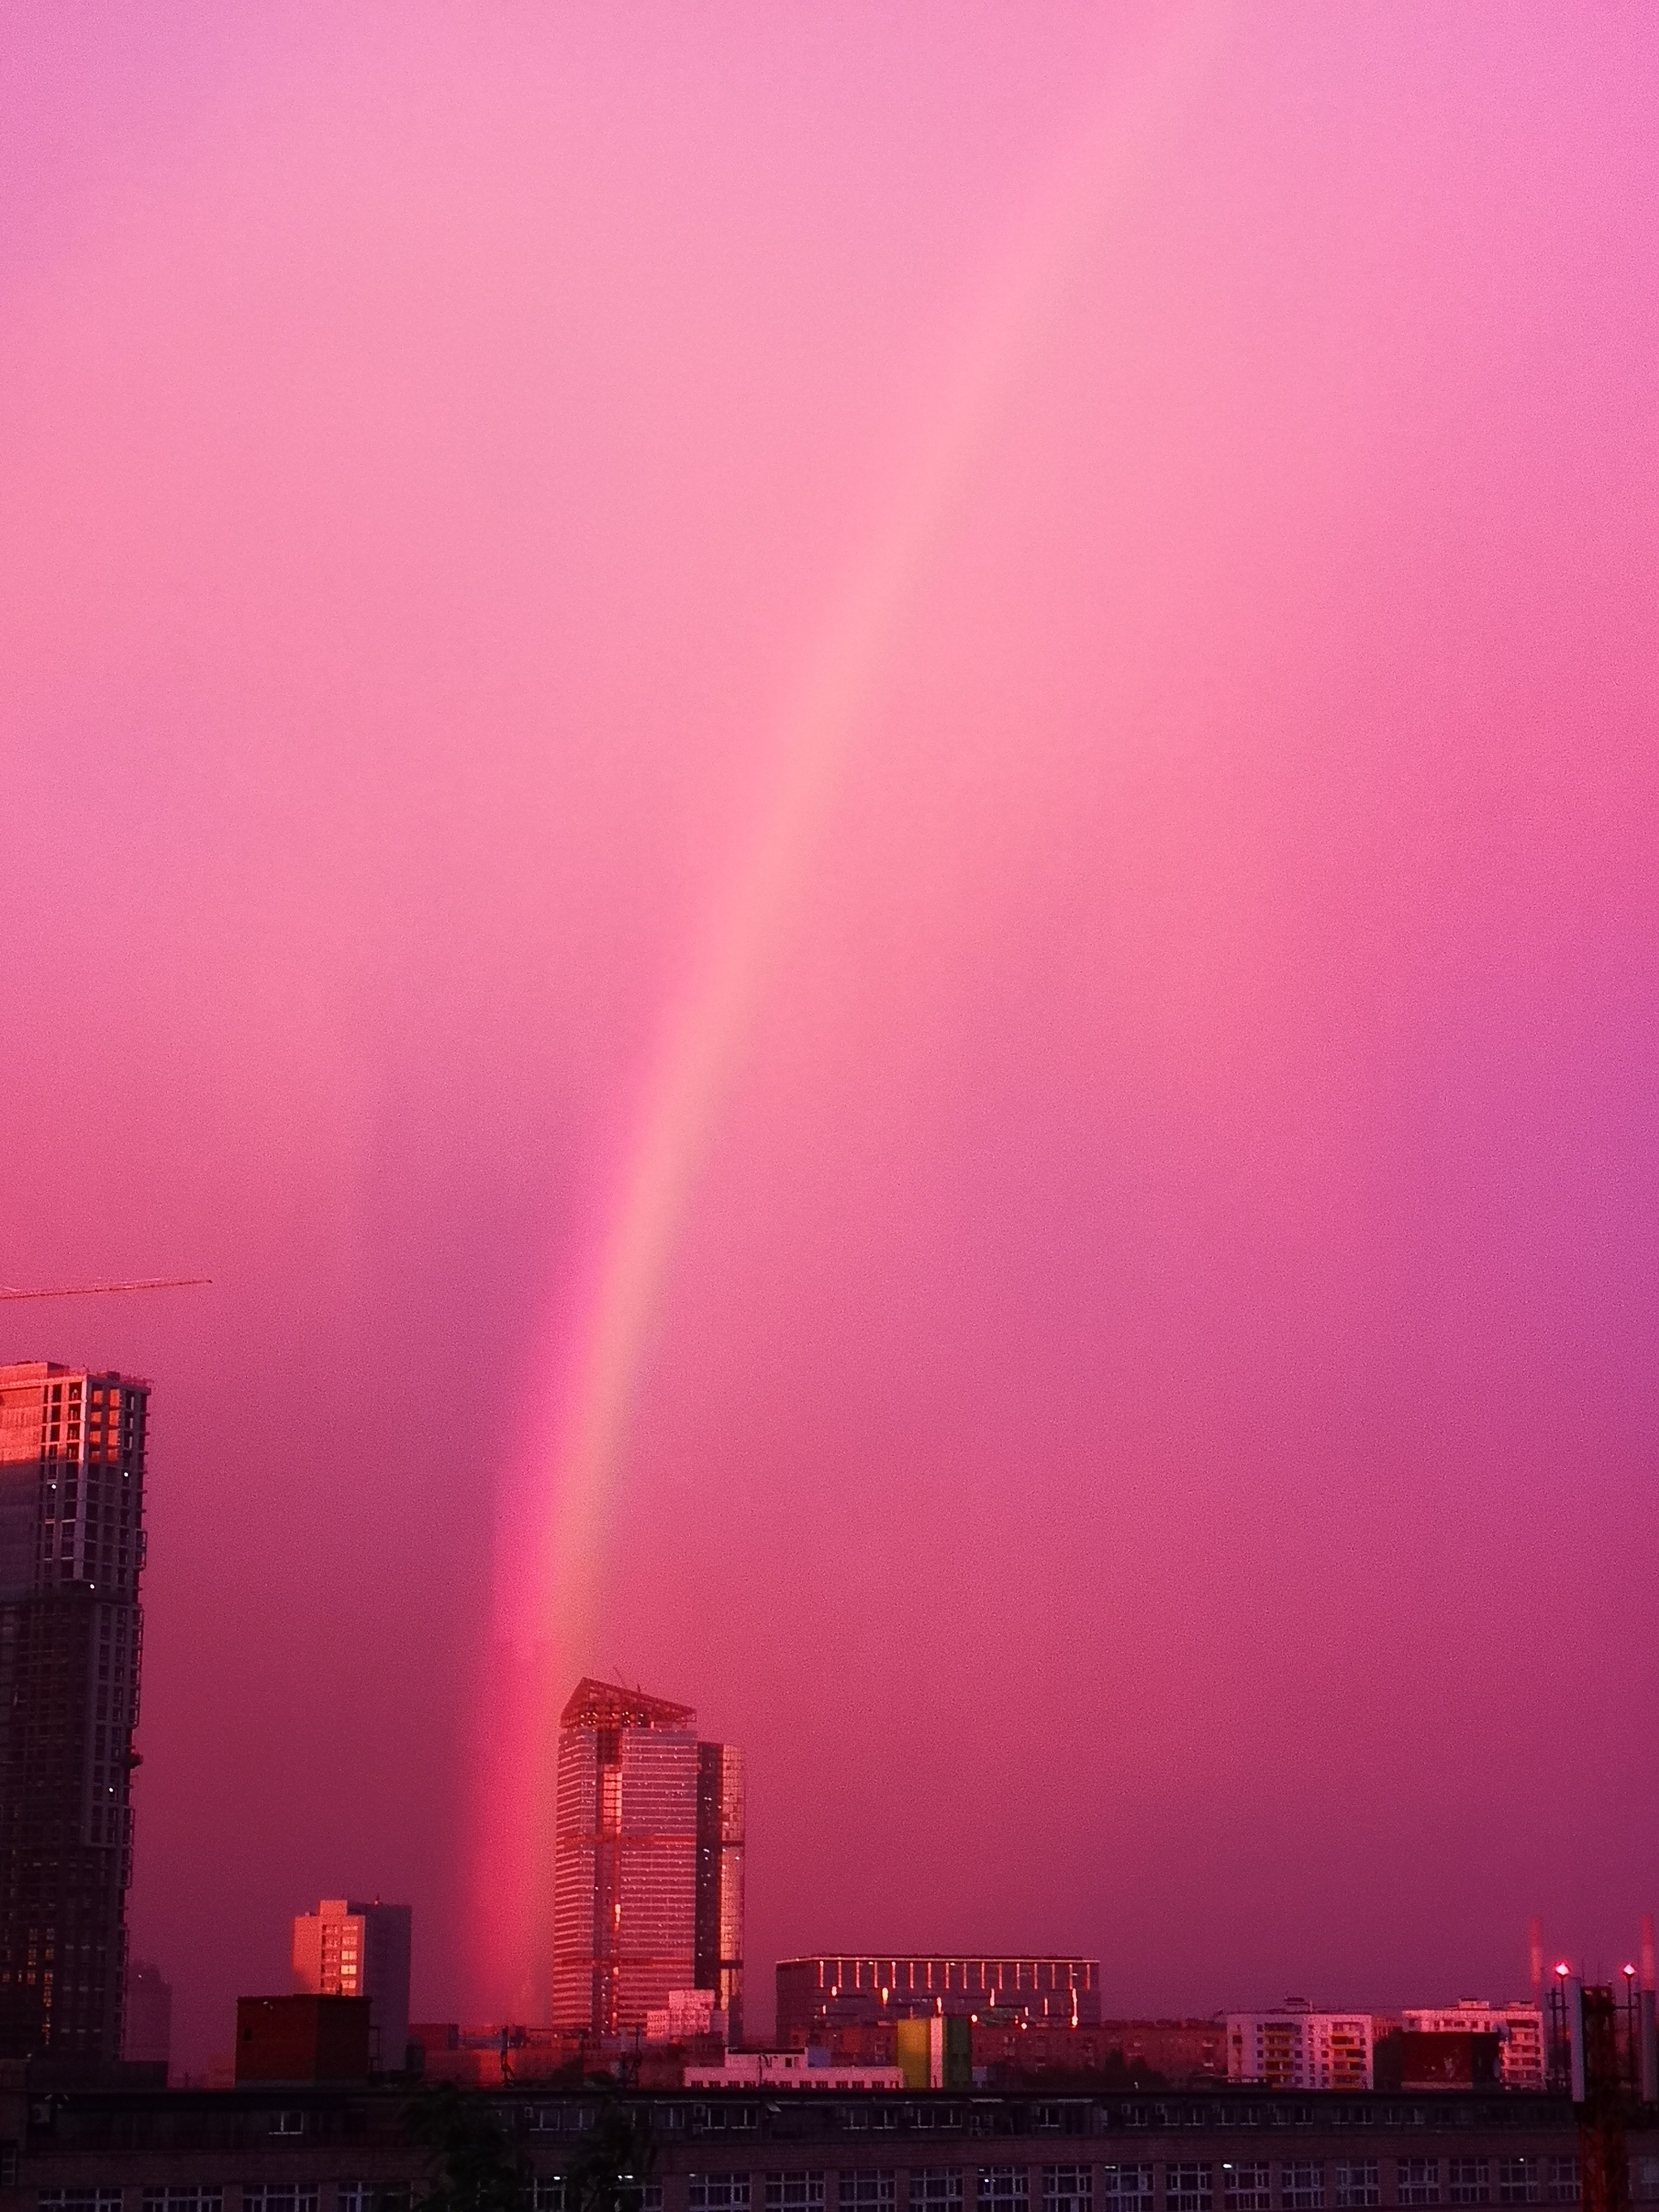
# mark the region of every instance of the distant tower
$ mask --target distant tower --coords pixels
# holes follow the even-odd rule
[[[743,1799],[741,1759],[730,1747],[697,1743],[694,1709],[616,1686],[584,1678],[562,1711],[559,1744],[554,1884],[553,2023],[605,2037],[645,2028],[647,2012],[666,2009],[671,1994],[705,1986],[741,2002]]]
[[[128,1377],[39,1362],[0,1367],[0,2057],[24,2057],[34,2052],[107,2066],[121,2058],[126,1964],[125,1896],[132,1866],[130,1786],[142,1635],[138,1583],[144,1556],[143,1509],[149,1384]]]
[[[294,1918],[292,1958],[295,1993],[368,1997],[370,2002],[370,2061],[381,2072],[402,2072],[406,2065],[409,2036],[412,1914],[410,1906],[325,1899],[315,1911]]]
[[[697,1844],[695,1942],[695,1987],[714,1991],[717,2007],[726,2014],[728,2042],[739,2048],[742,2043],[744,1802],[743,1755],[735,1747],[703,1743],[698,1746]]]
[[[124,2056],[128,2061],[166,2066],[169,2063],[173,1991],[158,1966],[137,1962],[131,1966],[127,1978]]]

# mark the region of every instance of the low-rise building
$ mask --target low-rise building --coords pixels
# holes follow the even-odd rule
[[[736,2088],[746,2087],[823,2092],[902,2090],[906,2082],[899,2067],[836,2065],[826,2051],[813,2047],[805,2051],[728,2052],[720,2066],[685,2065],[683,2079],[686,2088]]]

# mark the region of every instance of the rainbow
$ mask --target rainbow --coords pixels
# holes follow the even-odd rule
[[[1184,15],[1104,104],[1049,176],[994,267],[937,415],[884,523],[845,585],[777,737],[775,774],[760,806],[748,852],[669,1020],[574,1290],[550,1317],[536,1370],[535,1413],[498,1518],[495,1680],[485,1700],[474,1881],[475,1948],[494,2007],[539,2018],[549,1981],[553,1752],[559,1698],[590,1653],[599,1584],[647,1351],[700,1171],[761,1005],[787,941],[793,908],[832,805],[843,763],[981,446],[1087,243],[1218,42],[1218,14]]]

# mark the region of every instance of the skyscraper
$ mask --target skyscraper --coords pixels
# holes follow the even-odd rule
[[[694,1709],[585,1678],[564,1708],[560,1732],[554,1887],[554,2022],[603,2036],[645,2028],[647,2011],[665,2009],[671,1992],[700,1987],[715,1990],[728,2012],[741,2015],[743,1801],[741,1755],[730,1747],[698,1744]]]
[[[409,2041],[411,1914],[410,1906],[325,1899],[315,1911],[297,1915],[293,1921],[292,1965],[295,1993],[367,1997],[370,2002],[370,2059],[378,2071],[403,2071]]]
[[[698,1748],[697,1838],[694,1986],[714,1992],[717,2007],[726,2014],[729,2041],[741,2045],[742,2027],[744,1801],[742,1753],[734,1747],[700,1742]]]
[[[125,1903],[131,1865],[131,1775],[142,1634],[138,1580],[143,1562],[143,1500],[149,1384],[115,1374],[95,1374],[40,1361],[0,1368],[0,2056],[45,2055],[108,2064],[121,2058],[125,1958]]]

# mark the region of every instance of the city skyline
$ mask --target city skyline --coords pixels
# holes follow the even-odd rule
[[[409,1904],[418,2013],[513,2021],[540,2002],[558,1712],[583,1679],[660,1684],[744,1757],[746,2033],[766,2037],[775,1961],[877,1942],[918,1957],[1097,1959],[1108,2015],[1523,1996],[1533,1917],[1557,1955],[1615,1977],[1659,1888],[1659,1780],[1646,1757],[1659,1656],[1644,1594],[1659,1559],[1659,836],[1656,459],[1659,22],[1636,8],[1073,4],[607,10],[232,11],[188,0],[111,22],[25,3],[0,21],[0,936],[5,976],[0,1276],[9,1286],[204,1280],[202,1288],[0,1308],[0,1359],[152,1379],[131,1948],[171,1983],[180,2063],[204,2065],[239,1995],[287,1989],[291,1917],[326,1898]]]

